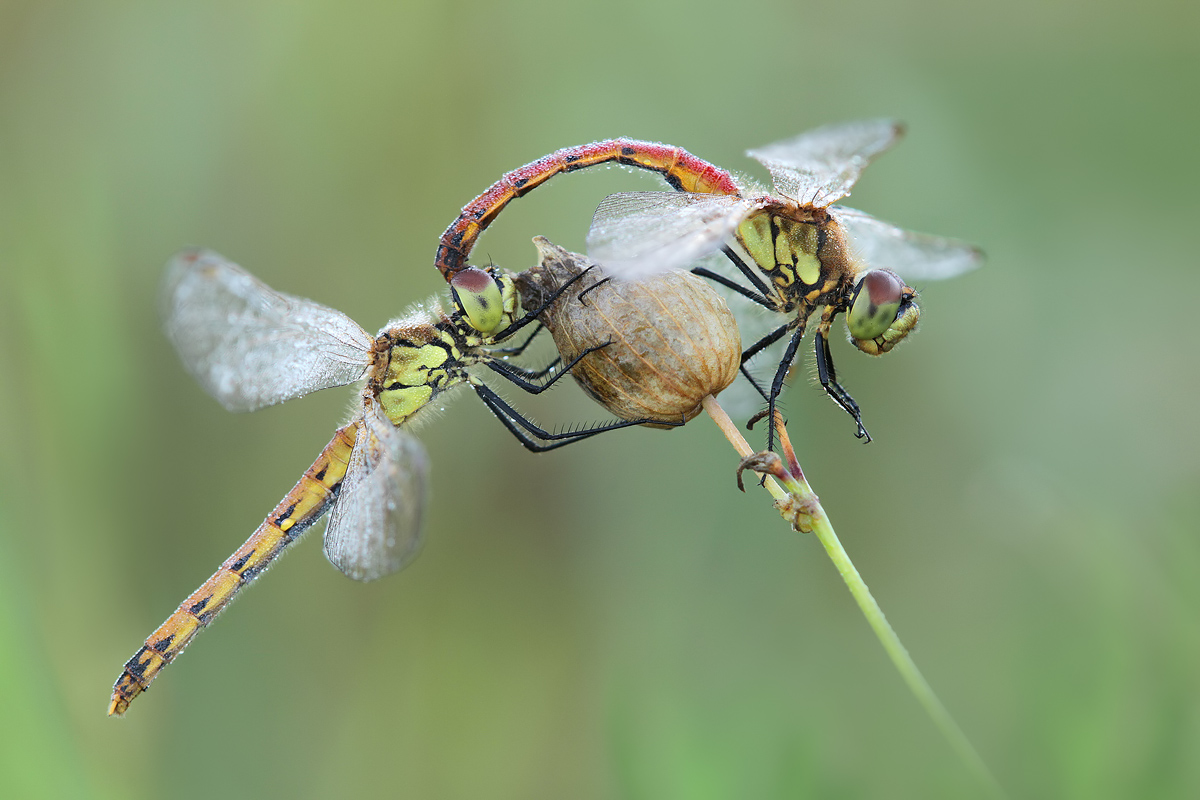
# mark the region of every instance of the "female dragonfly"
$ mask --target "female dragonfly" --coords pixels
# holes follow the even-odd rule
[[[574,361],[545,382],[550,370],[530,371],[506,363],[501,356],[519,354],[527,343],[507,350],[494,347],[531,323],[543,309],[522,315],[512,276],[491,269],[467,268],[450,279],[452,310],[446,314],[435,304],[389,324],[374,339],[345,315],[311,301],[276,292],[234,264],[211,252],[188,250],[169,263],[164,295],[166,330],[186,366],[206,391],[231,411],[251,411],[322,389],[365,380],[353,421],[338,430],[300,480],[242,546],[151,635],[127,663],[113,690],[108,714],[118,716],[231,600],[326,511],[332,511],[323,542],[327,558],[348,577],[365,581],[388,575],[407,564],[419,549],[428,464],[423,446],[405,427],[445,391],[467,384],[527,449],[544,452],[605,431],[643,422],[626,420],[564,433],[549,433],[523,417],[468,369],[481,364],[528,392],[539,393],[572,368]]]
[[[621,138],[561,150],[507,174],[469,205],[443,234],[435,263],[448,279],[466,266],[466,258],[479,235],[511,200],[522,196],[555,175],[612,161],[660,173],[676,192],[642,192],[615,194],[599,205],[589,235],[589,254],[614,274],[632,277],[689,266],[708,255],[722,250],[748,283],[741,283],[701,266],[691,270],[722,284],[766,308],[787,316],[788,320],[750,346],[742,354],[743,371],[767,401],[766,416],[772,413],[812,314],[823,307],[814,339],[819,379],[824,390],[857,422],[856,436],[870,441],[857,403],[837,381],[827,340],[836,315],[845,312],[851,340],[858,349],[875,356],[888,352],[915,327],[919,316],[915,292],[898,275],[926,279],[951,277],[980,265],[981,252],[957,241],[905,231],[855,210],[832,205],[847,195],[868,163],[898,140],[903,127],[891,120],[871,120],[823,127],[747,153],[768,168],[774,182],[774,195],[740,186],[728,172],[672,146]],[[745,370],[746,362],[791,333],[768,392],[759,387]]]

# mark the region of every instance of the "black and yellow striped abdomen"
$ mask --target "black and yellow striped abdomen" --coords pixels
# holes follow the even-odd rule
[[[125,666],[113,689],[108,714],[122,715],[133,699],[147,688],[159,671],[176,657],[199,631],[208,625],[239,591],[265,570],[276,557],[327,510],[335,498],[346,473],[350,456],[358,431],[356,423],[340,429],[299,481],[243,545],[152,634]]]

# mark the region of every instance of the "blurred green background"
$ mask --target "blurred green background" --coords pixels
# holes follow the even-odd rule
[[[870,360],[835,342],[841,377],[862,404],[874,444],[856,442],[850,421],[801,375],[785,402],[806,470],[856,563],[924,672],[1013,798],[1200,797],[1200,579],[1196,300],[1200,5],[1154,0],[1134,11],[1127,3],[785,2],[450,3],[0,2],[0,608],[0,796],[13,797],[828,798],[970,798],[980,791],[901,683],[815,539],[788,531],[762,492],[736,492],[733,452],[705,418],[675,432],[627,430],[548,455],[529,455],[468,395],[420,432],[435,462],[426,551],[404,574],[367,586],[348,581],[324,561],[316,535],[300,544],[119,719],[104,718],[110,685],[143,639],[255,528],[343,420],[353,392],[336,389],[252,415],[227,415],[184,374],[158,328],[154,298],[165,259],[185,244],[213,247],[280,289],[342,309],[371,330],[445,285],[431,265],[437,237],[459,208],[504,172],[557,148],[619,134],[672,142],[721,165],[765,177],[742,151],[827,122],[891,114],[909,123],[909,138],[867,171],[851,203],[903,226],[978,242],[990,255],[986,269],[924,290],[922,333],[886,359]],[[475,260],[528,267],[535,233],[580,250],[593,207],[609,191],[658,188],[652,176],[602,169],[559,178],[510,208],[480,243]],[[573,386],[521,404],[547,425],[604,418]]]

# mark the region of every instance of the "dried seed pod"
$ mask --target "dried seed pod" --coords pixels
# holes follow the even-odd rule
[[[550,331],[565,364],[594,347],[572,370],[572,375],[587,393],[621,419],[673,423],[689,420],[700,413],[703,397],[720,392],[733,382],[740,366],[741,344],[736,322],[724,301],[706,282],[686,272],[670,272],[636,281],[609,280],[601,265],[555,245],[543,237],[534,238],[541,264],[516,276],[516,284],[525,308],[535,308],[566,282],[592,266],[539,317]]]

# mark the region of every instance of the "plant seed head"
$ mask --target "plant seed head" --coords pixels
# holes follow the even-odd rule
[[[737,376],[742,348],[736,322],[723,299],[705,281],[687,272],[670,272],[635,281],[610,280],[600,264],[556,246],[543,237],[535,237],[541,264],[516,276],[515,280],[524,308],[536,308],[567,281],[591,267],[539,317],[552,334],[564,364],[599,346],[572,369],[572,375],[587,393],[620,418],[672,423],[689,420],[700,412],[702,398],[722,392]]]

